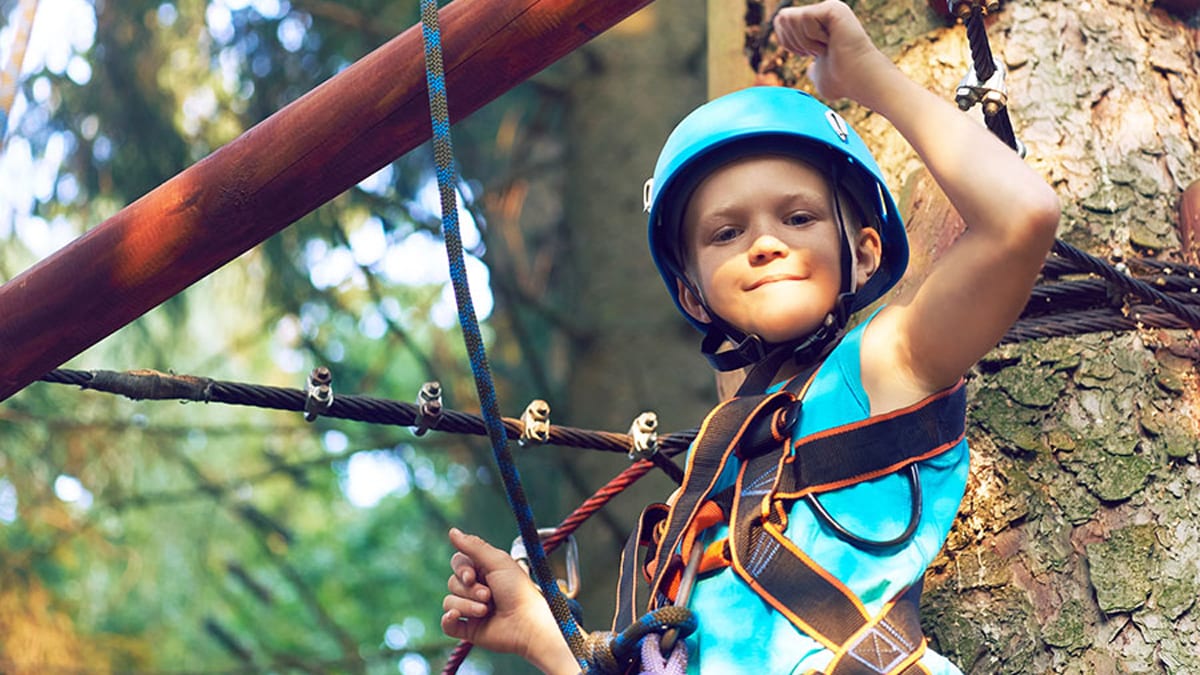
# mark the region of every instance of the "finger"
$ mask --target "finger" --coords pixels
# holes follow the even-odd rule
[[[492,597],[491,590],[488,586],[481,584],[464,584],[459,577],[452,575],[447,582],[447,588],[450,593],[460,597],[486,603],[491,601]]]
[[[773,29],[776,34],[778,43],[786,49],[800,55],[804,55],[803,48],[797,39],[792,27],[791,14],[792,9],[785,9],[776,14],[773,21]],[[674,495],[668,500],[668,504],[673,503]]]
[[[484,540],[476,536],[464,533],[456,528],[452,528],[449,533],[451,542],[457,549],[472,560],[476,571],[480,577],[485,578],[489,572],[517,565],[509,554],[491,545]]]
[[[448,595],[443,597],[443,611],[456,611],[461,617],[470,618],[481,619],[490,615],[492,609],[489,604],[475,601],[454,595]]]
[[[451,567],[455,576],[465,585],[469,586],[475,583],[477,579],[474,561],[468,556],[461,552],[456,552],[451,559]]]
[[[463,617],[455,610],[448,610],[441,617],[440,625],[443,633],[449,637],[462,640],[469,640],[472,633],[472,628],[471,623],[467,618]]]
[[[830,38],[828,28],[825,22],[826,18],[812,11],[799,26],[799,38],[809,52],[814,55],[819,55],[825,53]]]
[[[816,56],[824,53],[828,38],[821,39],[824,29],[819,26],[815,29],[811,27],[816,21],[810,8],[788,8],[783,10],[775,17],[774,27],[781,45],[798,56]]]

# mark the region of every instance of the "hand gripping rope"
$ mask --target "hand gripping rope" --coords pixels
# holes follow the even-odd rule
[[[564,637],[585,672],[590,669],[581,629],[576,622],[548,564],[531,510],[525,495],[515,463],[508,448],[506,432],[500,415],[493,383],[468,284],[457,216],[458,208],[456,190],[458,179],[453,155],[438,15],[437,0],[420,0],[422,27],[433,135],[433,146],[442,215],[443,234],[460,322],[485,422],[510,506],[516,518],[521,537],[524,542],[533,576],[546,599]]]

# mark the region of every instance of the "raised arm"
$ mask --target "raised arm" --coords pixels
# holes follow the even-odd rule
[[[1060,212],[1057,196],[1045,181],[987,129],[952,104],[909,79],[875,47],[849,6],[835,0],[826,0],[817,4],[781,10],[774,25],[782,45],[792,52],[814,56],[809,75],[821,96],[831,99],[849,98],[886,117],[913,147],[967,225],[966,231],[935,265],[924,282],[893,299],[864,335],[863,378],[870,394],[875,387],[885,399],[902,406],[925,394],[951,385],[997,343],[1022,310],[1054,238]],[[880,378],[894,380],[900,375],[900,386],[879,384]]]

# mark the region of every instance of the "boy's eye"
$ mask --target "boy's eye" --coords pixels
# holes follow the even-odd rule
[[[737,237],[740,233],[740,229],[730,226],[726,226],[718,229],[713,233],[710,239],[711,243],[725,243],[731,241]]]
[[[804,226],[814,221],[816,219],[811,215],[806,213],[798,212],[790,214],[784,218],[784,224],[791,226]]]

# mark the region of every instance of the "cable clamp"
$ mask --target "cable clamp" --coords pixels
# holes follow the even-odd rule
[[[980,82],[977,72],[973,63],[956,90],[955,100],[959,108],[965,112],[976,104],[982,104],[984,114],[989,117],[993,117],[1005,109],[1007,105],[1007,89],[1006,84],[1007,68],[1002,62],[993,58],[995,72],[986,82]]]
[[[578,544],[573,534],[567,536],[565,541],[566,549],[566,572],[567,578],[556,580],[561,591],[568,599],[575,599],[580,589],[580,569]],[[519,535],[514,540],[510,549],[510,555],[526,572],[530,573],[529,555],[522,539]],[[557,533],[557,528],[541,528],[537,530],[540,541],[544,541]]]
[[[979,7],[982,13],[986,15],[998,12],[1000,8],[1001,0],[947,0],[947,6],[951,16],[964,21],[970,14],[974,7]]]
[[[523,426],[521,434],[518,441],[521,446],[540,445],[545,444],[550,438],[550,406],[545,400],[535,399],[528,404],[520,419]]]
[[[642,459],[651,459],[659,450],[659,443],[657,433],[658,419],[656,413],[652,411],[646,411],[637,416],[633,421],[629,430],[629,435],[631,439],[631,444],[628,456],[631,461]]]
[[[305,421],[310,423],[316,420],[320,415],[328,412],[332,408],[334,396],[331,384],[332,376],[331,372],[326,366],[318,366],[311,371],[308,377],[306,385],[306,397],[304,407]]]
[[[436,428],[443,414],[442,388],[439,381],[428,381],[421,386],[416,401],[418,407],[416,423],[412,433],[417,436],[423,436],[429,429]]]

